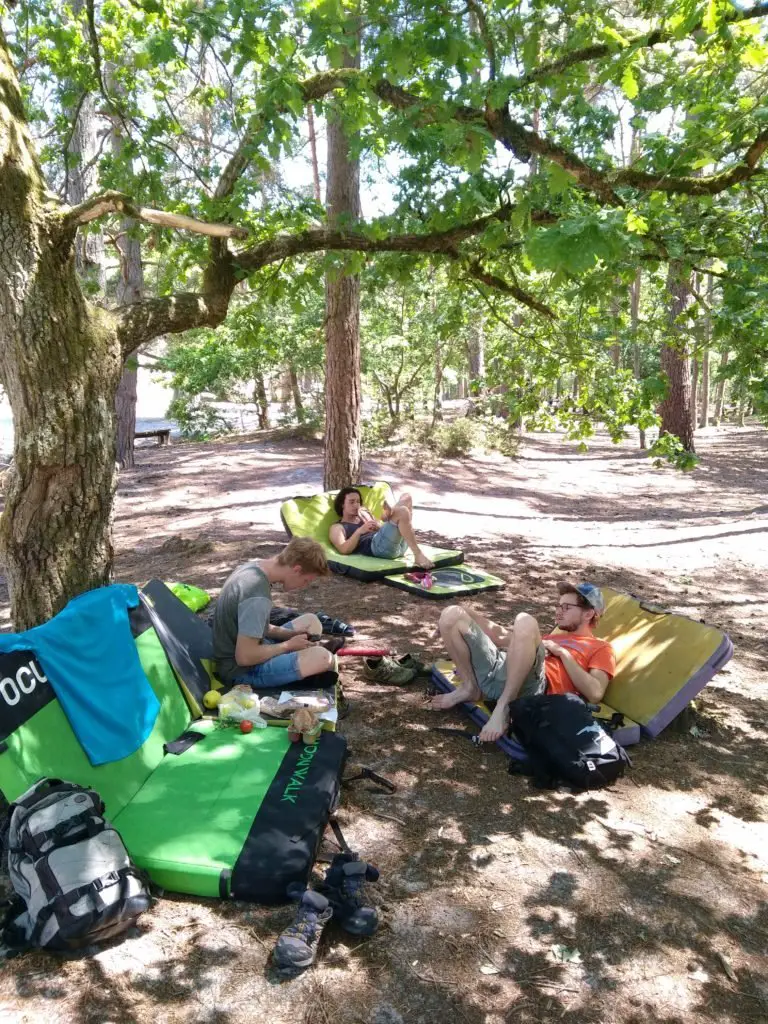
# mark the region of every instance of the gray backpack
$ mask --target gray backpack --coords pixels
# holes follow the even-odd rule
[[[118,832],[103,817],[104,805],[96,792],[58,779],[42,779],[10,805],[3,845],[6,865],[16,897],[6,918],[3,941],[16,950],[40,947],[56,950],[76,949],[110,938],[128,929],[151,904],[146,878],[132,864]]]

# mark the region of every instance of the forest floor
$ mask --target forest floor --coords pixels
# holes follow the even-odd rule
[[[357,759],[396,781],[399,790],[392,797],[355,786],[346,792],[339,817],[351,846],[380,867],[381,883],[368,889],[384,921],[373,939],[361,942],[328,927],[316,966],[296,981],[278,983],[269,969],[269,950],[294,911],[167,895],[158,901],[131,936],[91,956],[66,960],[34,953],[6,962],[0,975],[0,1020],[38,1024],[131,1024],[268,1021],[272,1024],[493,1024],[561,1021],[565,1024],[745,1024],[768,1020],[768,646],[764,637],[768,602],[768,432],[728,427],[699,433],[700,468],[688,476],[654,466],[630,441],[618,447],[599,436],[584,456],[556,435],[528,435],[516,460],[492,454],[433,464],[408,451],[384,453],[366,462],[364,479],[386,478],[414,495],[417,528],[433,543],[464,549],[468,563],[496,572],[509,582],[501,592],[479,595],[471,604],[503,622],[525,608],[550,625],[557,581],[566,576],[617,587],[723,628],[735,642],[735,657],[705,690],[684,723],[633,749],[634,768],[611,790],[582,795],[531,790],[526,779],[506,774],[506,759],[498,748],[479,750],[455,736],[429,731],[434,724],[465,725],[461,712],[435,713],[426,708],[421,687],[391,689],[364,683],[354,659],[344,659],[341,675],[353,708],[341,726]],[[196,583],[216,593],[236,563],[276,552],[285,540],[277,509],[284,498],[321,489],[323,452],[317,444],[255,437],[218,443],[142,449],[120,483],[115,520],[118,579],[141,584],[152,576]],[[391,588],[334,577],[289,597],[301,609],[321,608],[355,624],[359,638],[386,642],[398,651],[440,652],[435,628],[441,606]]]

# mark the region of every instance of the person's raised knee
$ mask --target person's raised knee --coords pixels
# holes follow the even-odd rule
[[[392,518],[394,522],[411,521],[411,510],[407,505],[399,504],[392,509]]]
[[[521,612],[516,616],[513,627],[516,634],[532,634],[539,631],[538,623],[535,617],[525,612]]]
[[[439,627],[442,632],[453,629],[466,614],[461,605],[450,605],[441,612],[439,622]]]
[[[305,627],[310,633],[311,635],[318,636],[322,635],[323,630],[319,618],[313,613],[307,613],[304,617],[307,623]]]

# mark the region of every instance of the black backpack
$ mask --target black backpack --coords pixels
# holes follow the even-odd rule
[[[151,903],[147,880],[133,865],[118,833],[103,816],[104,806],[96,792],[72,783],[46,778],[39,781],[11,804],[3,838],[3,855],[15,894],[2,926],[2,942],[18,951],[40,946],[53,950],[72,950],[112,938],[130,928]]]
[[[545,694],[518,699],[510,705],[511,731],[524,747],[528,756],[527,762],[510,762],[509,772],[532,775],[534,785],[542,788],[555,788],[564,781],[576,789],[598,789],[609,785],[622,775],[631,761],[626,753],[593,717],[588,705],[576,694]]]

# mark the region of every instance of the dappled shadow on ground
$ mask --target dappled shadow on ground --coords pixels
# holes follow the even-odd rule
[[[544,629],[552,625],[556,581],[586,578],[658,602],[729,631],[737,656],[703,692],[693,709],[654,741],[633,748],[634,768],[611,790],[590,794],[535,791],[521,776],[509,776],[499,749],[478,749],[461,737],[433,731],[435,724],[471,728],[460,712],[431,712],[421,685],[391,689],[365,682],[358,659],[342,659],[342,678],[353,709],[342,725],[354,764],[367,764],[397,782],[391,796],[364,782],[345,788],[339,817],[349,842],[382,870],[380,885],[368,887],[384,921],[375,938],[366,942],[327,928],[316,967],[295,982],[276,984],[268,954],[293,910],[167,896],[144,918],[138,935],[93,958],[65,961],[32,953],[7,964],[0,980],[0,1002],[33,1021],[187,1022],[305,1024],[396,1024],[395,1012],[407,1024],[564,1021],[568,1024],[748,1024],[768,1018],[768,968],[766,720],[765,570],[728,546],[765,514],[764,437],[744,433],[745,476],[730,464],[738,435],[725,447],[705,437],[707,456],[699,478],[664,473],[662,488],[641,455],[599,443],[587,459],[594,466],[607,459],[619,488],[595,501],[601,483],[584,480],[589,493],[579,493],[579,463],[572,451],[547,439],[532,438],[519,462],[456,461],[441,475],[379,460],[365,478],[388,477],[415,490],[426,541],[464,549],[468,562],[505,577],[506,589],[473,597],[470,604],[505,624],[521,609],[535,613]],[[274,554],[286,540],[277,513],[280,500],[321,487],[320,451],[311,444],[292,449],[250,442],[143,452],[136,470],[122,479],[118,516],[119,578],[140,582],[152,575],[183,579],[217,590],[232,567],[245,558]],[[322,608],[356,625],[358,643],[368,640],[438,656],[437,620],[443,606],[388,587],[335,577],[276,600],[303,610]],[[722,532],[723,560],[694,571],[645,560],[643,531],[652,519],[660,542],[693,525],[703,536]],[[628,548],[609,563],[590,544],[617,523],[626,525]],[[538,529],[547,516],[554,541],[574,525],[593,532],[583,546],[570,534],[557,550]],[[661,545],[664,560],[684,545]]]

